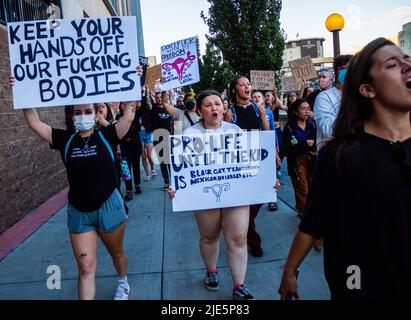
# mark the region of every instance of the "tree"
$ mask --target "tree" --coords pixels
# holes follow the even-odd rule
[[[210,43],[206,43],[206,52],[203,58],[203,66],[201,74],[201,86],[203,90],[208,89],[214,89],[220,92],[224,91],[224,90],[235,75],[233,70],[229,64],[225,61],[224,61],[220,50]]]
[[[249,77],[250,70],[280,70],[283,63],[282,59],[284,47],[284,31],[281,29],[279,19],[282,6],[282,0],[206,0],[211,4],[207,18],[202,11],[201,16],[209,28],[209,35],[207,35],[207,40],[221,51],[223,57],[236,72]]]

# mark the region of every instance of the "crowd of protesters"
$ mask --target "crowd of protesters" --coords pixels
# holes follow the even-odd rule
[[[112,257],[119,279],[114,299],[127,299],[130,289],[126,276],[128,261],[122,246],[128,207],[124,204],[135,195],[145,194],[141,184],[141,163],[147,182],[156,176],[155,157],[159,162],[165,189],[172,199],[177,192],[170,187],[170,168],[168,162],[168,135],[173,134],[191,134],[194,130],[219,132],[223,129],[232,131],[271,130],[275,132],[277,178],[284,160],[294,189],[297,215],[301,220],[285,265],[279,292],[281,299],[298,298],[296,272],[311,248],[324,251],[324,271],[333,299],[410,299],[411,279],[411,123],[411,59],[389,40],[378,38],[354,56],[346,55],[335,57],[333,68],[322,68],[319,73],[317,90],[303,83],[301,92],[290,92],[283,103],[276,86],[268,92],[253,91],[249,78],[240,75],[231,81],[225,94],[210,90],[198,94],[191,92],[177,94],[173,90],[163,91],[159,83],[151,90],[143,85],[141,102],[109,103],[94,105],[75,105],[67,109],[67,130],[52,128],[40,121],[35,109],[25,109],[24,114],[30,127],[54,149],[59,150],[66,168],[70,187],[68,213],[68,226],[73,250],[79,271],[78,290],[80,299],[92,299],[95,295],[95,276],[97,260],[97,239],[101,238]],[[244,282],[247,266],[247,246],[254,257],[263,257],[262,240],[255,223],[263,203],[253,205],[197,211],[195,215],[200,235],[200,251],[206,267],[205,288],[214,291],[219,289],[217,266],[220,232],[224,234],[227,245],[227,259],[233,282],[232,298],[242,300],[255,299]],[[347,269],[357,266],[362,272],[361,291],[347,288]],[[278,202],[270,202],[267,209],[278,211]],[[120,176],[125,183],[125,195],[121,194]],[[287,113],[287,121],[281,124],[280,115]],[[97,155],[91,154],[96,145],[101,146]],[[279,188],[279,180],[272,182]],[[79,153],[90,154],[80,158]]]

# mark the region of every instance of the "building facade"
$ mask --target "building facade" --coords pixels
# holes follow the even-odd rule
[[[302,57],[309,56],[313,59],[316,58],[320,58],[324,57],[323,41],[324,43],[325,39],[323,38],[309,38],[307,39],[301,39],[289,41],[285,42],[285,47],[283,55],[283,61],[287,62],[293,60],[298,59]]]
[[[22,111],[13,109],[12,93],[8,81],[10,73],[10,65],[6,24],[8,22],[36,20],[45,20],[51,18],[73,18],[124,15],[136,16],[137,22],[139,49],[139,54],[144,56],[144,45],[140,6],[140,0],[1,0],[0,5],[0,209],[0,234],[47,200],[67,187],[66,172],[59,153],[51,150],[47,144],[35,135],[27,125]],[[53,127],[60,128],[65,128],[65,113],[63,107],[39,108],[38,111],[40,119]]]
[[[398,41],[399,45],[405,53],[411,56],[411,22],[407,23],[408,24],[403,25],[403,30],[399,33],[399,37]]]

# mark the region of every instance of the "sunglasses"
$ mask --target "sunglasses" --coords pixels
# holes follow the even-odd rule
[[[397,143],[392,143],[390,146],[390,153],[392,158],[401,163],[400,171],[398,176],[402,184],[407,185],[411,185],[411,164],[407,159],[408,154],[406,149],[403,143],[399,142],[395,142]]]

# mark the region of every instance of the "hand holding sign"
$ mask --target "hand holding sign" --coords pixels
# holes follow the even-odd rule
[[[161,68],[163,83],[163,90],[171,89],[199,82],[200,80],[197,52],[197,41],[195,37],[184,39],[161,47],[161,51],[162,63]]]
[[[50,28],[48,21],[29,21],[9,23],[7,27],[8,31],[11,72],[19,82],[19,86],[13,87],[13,98],[14,108],[23,108],[35,105],[39,107],[93,103],[112,101],[140,100],[139,80],[133,69],[138,63],[138,58],[133,54],[138,51],[136,35],[136,22],[134,17],[106,17],[102,18],[64,19],[59,21],[60,28]]]

